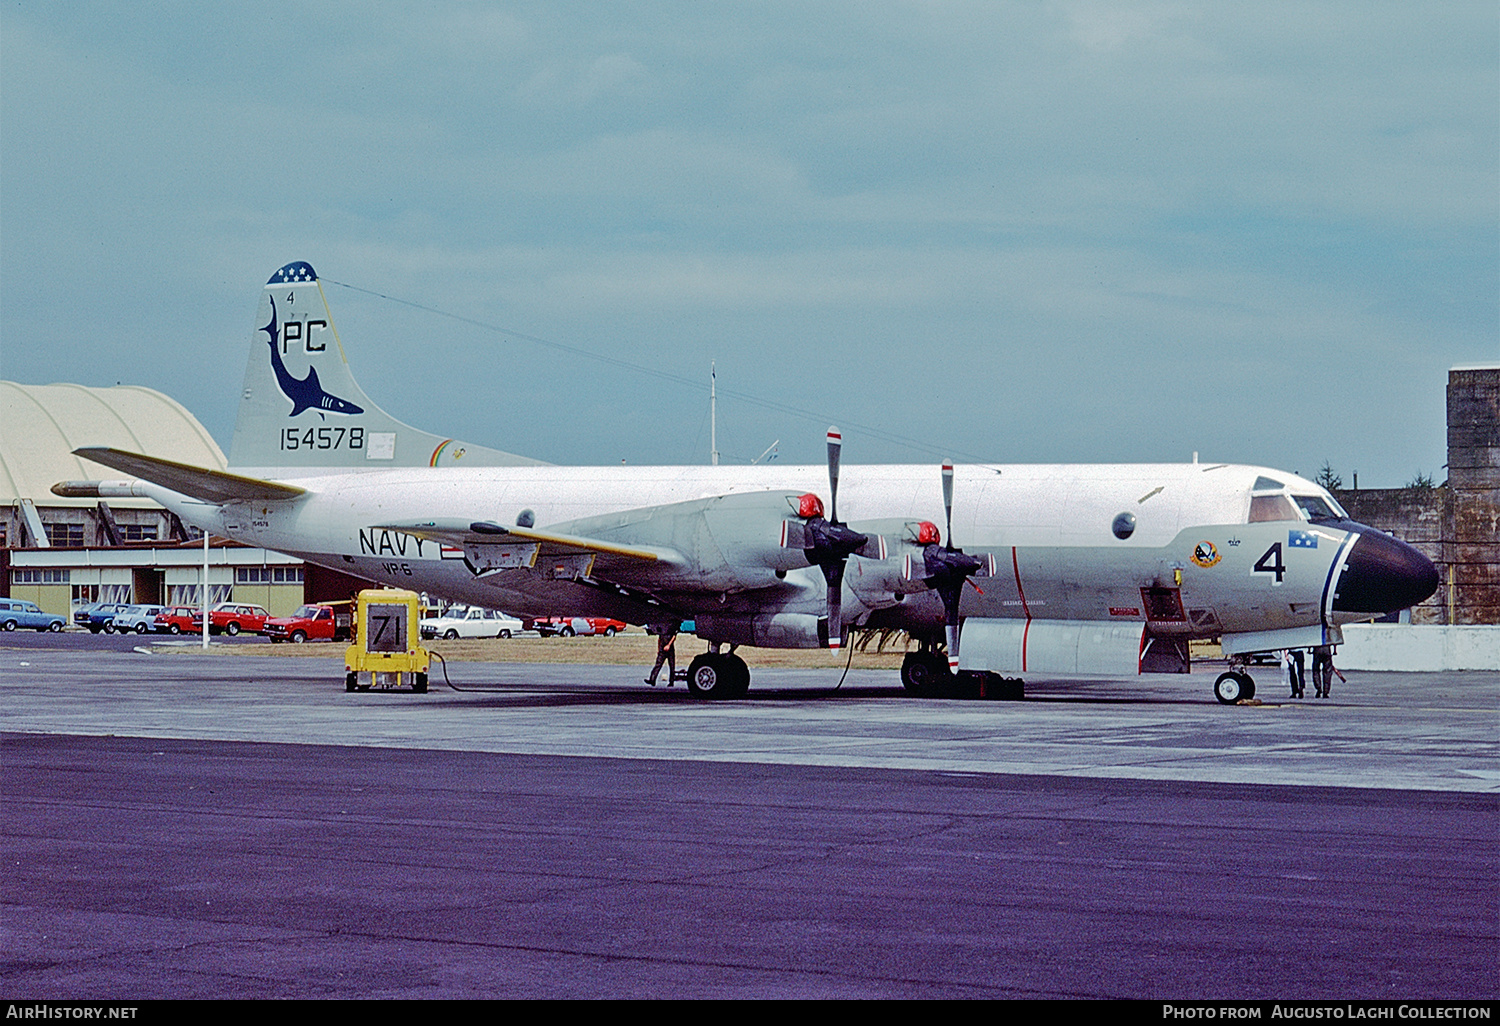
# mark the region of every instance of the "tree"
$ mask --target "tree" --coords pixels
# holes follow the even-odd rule
[[[1419,470],[1413,479],[1405,486],[1409,489],[1428,490],[1435,488],[1435,483],[1432,475],[1426,474]]]
[[[1343,488],[1341,477],[1333,469],[1330,462],[1325,458],[1323,466],[1315,478],[1315,482],[1329,491],[1337,490]]]

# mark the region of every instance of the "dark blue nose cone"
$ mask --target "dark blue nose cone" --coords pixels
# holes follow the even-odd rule
[[[1437,591],[1439,577],[1436,567],[1426,556],[1411,546],[1371,527],[1353,523],[1338,525],[1360,532],[1337,583],[1332,607],[1335,611],[1377,614],[1395,612],[1418,604]]]

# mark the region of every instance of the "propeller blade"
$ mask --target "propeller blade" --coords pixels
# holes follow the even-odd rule
[[[954,468],[951,460],[945,460],[942,466],[942,481],[946,519],[946,534],[949,549],[953,549],[952,514],[953,502]]]
[[[840,579],[837,583],[830,579],[828,586],[827,602],[828,616],[828,648],[836,651],[840,649],[842,636],[841,609],[841,590],[842,566],[840,566],[838,575]]]
[[[830,426],[827,433],[827,446],[830,487],[830,522],[838,523],[837,512],[837,496],[839,476],[839,464],[842,441],[841,434],[836,426]]]

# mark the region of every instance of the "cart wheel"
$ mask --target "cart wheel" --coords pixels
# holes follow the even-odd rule
[[[346,692],[352,692],[356,691],[357,679],[358,676],[356,672],[349,672],[346,676]]]

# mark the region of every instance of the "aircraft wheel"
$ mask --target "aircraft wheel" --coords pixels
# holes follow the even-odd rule
[[[443,636],[445,640],[453,640],[458,638],[458,633],[456,629],[451,628],[444,632]]]
[[[1214,695],[1221,704],[1234,704],[1241,700],[1253,697],[1254,691],[1253,680],[1247,675],[1233,670],[1218,676],[1214,686]]]
[[[237,636],[240,632],[241,629],[239,623],[231,620],[223,630],[230,636]]]
[[[730,692],[723,697],[742,698],[747,694],[750,684],[750,671],[748,666],[742,658],[735,654],[723,656],[733,685]]]
[[[748,669],[740,658],[713,653],[703,653],[693,659],[689,667],[687,681],[690,693],[699,698],[729,698],[742,697],[748,688],[749,678]]]
[[[915,652],[905,655],[901,669],[901,680],[907,692],[916,697],[938,697],[953,683],[944,658],[934,653]]]

